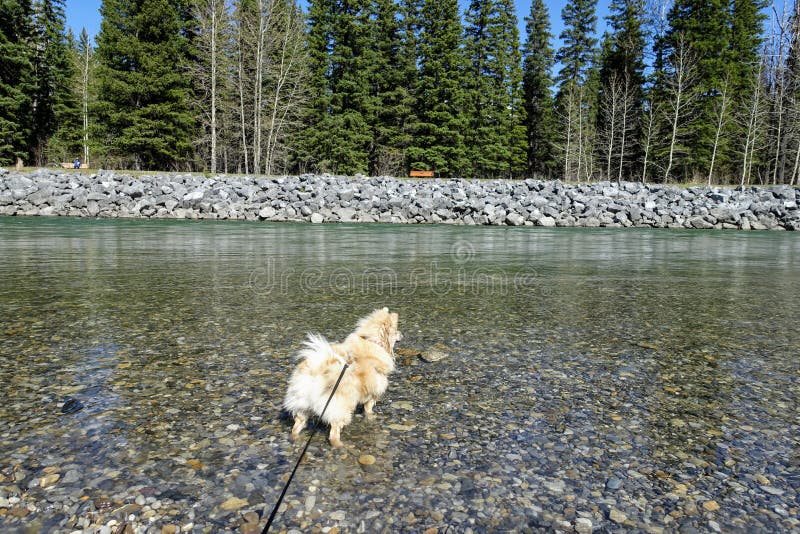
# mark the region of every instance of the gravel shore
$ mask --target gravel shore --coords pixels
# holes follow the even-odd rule
[[[26,174],[0,169],[0,215],[135,218],[200,219],[332,222],[437,223],[472,225],[689,228],[693,229],[794,230],[800,228],[800,188],[788,186],[731,188],[711,187],[679,187],[655,184],[601,182],[582,184],[532,180],[517,181],[505,180],[484,181],[453,179],[410,180],[387,177],[349,177],[326,175],[263,177],[229,175],[209,177],[185,174],[132,175],[102,170],[95,174],[70,173],[44,168]]]

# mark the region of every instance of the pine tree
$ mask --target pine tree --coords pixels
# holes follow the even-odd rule
[[[29,143],[29,148],[33,161],[38,165],[44,165],[47,161],[47,145],[60,124],[66,124],[72,121],[75,129],[79,128],[78,116],[79,106],[74,93],[74,67],[70,54],[65,31],[65,18],[63,0],[36,0],[33,4],[33,29],[32,44],[33,50],[34,88],[32,96],[32,124]]]
[[[312,162],[317,170],[349,174],[368,172],[370,143],[372,139],[370,125],[366,116],[370,107],[369,98],[369,60],[372,46],[369,20],[371,12],[367,0],[323,0],[312,2],[309,11],[311,29],[309,40],[311,51],[313,85],[315,92],[312,115],[309,122],[314,131],[309,131],[301,143],[302,147],[299,159]]]
[[[17,158],[27,158],[31,127],[31,95],[33,91],[33,73],[28,44],[31,32],[30,23],[30,1],[21,0],[0,0],[0,165],[14,163]]]
[[[763,10],[767,4],[765,0],[732,0],[731,18],[730,47],[727,57],[725,77],[729,80],[729,88],[731,108],[741,115],[751,102],[756,85],[763,82],[757,78],[758,64],[764,59],[762,47],[764,43],[763,28],[765,17]],[[719,167],[730,176],[734,173],[732,165],[738,158],[740,147],[736,140],[746,137],[745,127],[746,121],[729,120],[723,138],[726,142],[722,148]],[[782,141],[779,136],[770,144],[779,145]],[[782,129],[783,117],[779,116],[779,121]]]
[[[367,50],[368,56],[370,95],[366,112],[372,135],[369,151],[369,175],[391,174],[398,175],[406,171],[405,152],[411,141],[407,126],[413,100],[413,83],[416,77],[415,56],[407,49],[403,39],[404,35],[409,36],[413,44],[414,35],[409,35],[411,19],[403,16],[402,9],[392,0],[375,0],[372,6],[374,12],[371,25],[373,47]]]
[[[84,160],[83,153],[83,119],[81,113],[82,92],[81,87],[82,78],[80,72],[80,43],[70,29],[67,33],[67,50],[69,62],[69,69],[61,74],[70,74],[69,78],[62,82],[65,86],[61,91],[61,95],[53,111],[53,125],[55,129],[51,137],[47,138],[47,145],[45,153],[48,161],[66,162],[78,158]],[[83,36],[88,42],[88,37],[84,31]]]
[[[333,45],[334,19],[336,0],[310,0],[308,11],[308,42],[310,77],[309,84],[310,100],[304,120],[307,127],[297,135],[294,157],[294,165],[299,172],[334,170],[335,164],[329,144],[331,136],[323,128],[328,120],[331,103],[331,87],[328,80],[332,69],[330,57]]]
[[[526,19],[526,38],[523,50],[523,88],[525,112],[525,122],[528,150],[528,171],[549,176],[555,170],[556,162],[554,151],[556,126],[553,107],[554,103],[551,90],[553,84],[552,71],[555,62],[551,42],[549,15],[548,10],[543,0],[533,0],[530,13]]]
[[[464,132],[468,125],[464,111],[467,101],[467,96],[464,89],[465,59],[460,45],[462,30],[457,0],[423,0],[419,14],[419,70],[416,97],[414,140],[408,151],[411,169],[432,169],[440,176],[461,176],[470,174],[468,157],[464,140]]]
[[[731,37],[731,18],[728,0],[677,0],[667,16],[670,26],[666,36],[668,50],[675,50],[677,38],[685,39],[686,44],[697,58],[697,68],[699,99],[697,116],[691,123],[689,136],[686,140],[687,146],[691,148],[691,155],[684,162],[689,166],[680,170],[685,177],[704,176],[709,165],[714,142],[715,128],[715,107],[728,72],[732,69],[730,53]]]
[[[122,0],[104,0],[101,9],[103,19],[97,41],[96,55],[99,63],[97,74],[99,87],[98,110],[102,119],[101,132],[105,143],[109,148],[109,164],[132,165],[134,169],[179,169],[187,166],[191,153],[195,123],[189,107],[190,79],[186,74],[188,49],[187,32],[188,25],[186,5],[177,0],[143,0],[139,3]]]
[[[474,174],[481,177],[510,176],[523,171],[526,160],[521,87],[522,75],[520,64],[519,40],[516,17],[511,4],[508,0],[472,0],[466,15],[465,44],[466,58],[468,64],[466,80],[469,88],[468,103],[469,125],[467,130],[466,141]]]
[[[586,81],[589,71],[593,64],[596,52],[597,40],[594,36],[596,21],[596,0],[571,0],[563,9],[561,14],[563,23],[565,27],[560,36],[563,44],[556,54],[556,59],[562,66],[556,79],[562,87],[565,82],[581,83]]]
[[[562,17],[565,27],[560,37],[563,43],[556,55],[556,60],[561,63],[561,69],[556,79],[559,85],[556,102],[557,111],[566,127],[563,131],[561,143],[564,179],[589,179],[593,175],[596,107],[596,103],[591,96],[597,94],[598,78],[595,62],[597,40],[594,36],[596,20],[595,8],[597,0],[573,0],[563,8]]]
[[[598,131],[607,133],[604,145],[608,150],[607,163],[608,178],[620,180],[625,176],[637,175],[633,168],[635,161],[640,159],[634,144],[641,136],[637,117],[641,116],[643,99],[645,38],[643,29],[644,5],[642,0],[613,0],[610,6],[610,13],[607,19],[609,29],[604,38],[599,68],[600,84],[599,105],[607,112],[598,115]],[[610,166],[612,159],[614,163],[613,173]]]

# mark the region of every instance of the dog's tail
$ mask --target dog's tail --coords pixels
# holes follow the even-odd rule
[[[332,363],[337,362],[343,366],[346,362],[346,358],[339,354],[322,335],[308,333],[308,340],[304,342],[305,348],[298,352],[298,358],[304,360],[313,369],[317,369],[329,366]]]

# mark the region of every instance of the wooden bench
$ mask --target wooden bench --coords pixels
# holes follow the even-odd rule
[[[430,170],[411,170],[409,174],[410,177],[425,177],[430,178],[434,177],[434,171]]]
[[[61,162],[60,164],[62,168],[69,169],[74,168],[74,163],[68,162]],[[87,169],[89,168],[88,164],[84,163],[83,162],[80,166],[81,169]]]

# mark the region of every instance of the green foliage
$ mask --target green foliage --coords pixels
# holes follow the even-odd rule
[[[528,152],[528,171],[549,176],[555,171],[556,163],[554,148],[556,137],[556,128],[551,89],[553,84],[552,71],[555,60],[551,44],[552,36],[550,32],[549,13],[543,0],[533,0],[530,13],[526,20],[526,38],[523,50],[523,97],[525,112],[525,123]]]
[[[727,73],[731,70],[730,46],[731,42],[731,18],[728,0],[678,0],[673,6],[668,16],[670,28],[666,36],[667,49],[672,51],[676,47],[678,38],[684,38],[692,52],[697,72],[697,89],[699,93],[698,109],[689,125],[689,132],[685,142],[686,146],[691,148],[680,173],[692,180],[695,174],[702,174],[709,164],[714,141],[715,129],[714,113],[717,97],[721,95]]]
[[[132,165],[136,169],[180,169],[190,158],[195,119],[189,111],[190,82],[184,71],[187,63],[188,43],[184,33],[187,25],[185,5],[175,0],[145,0],[133,3],[122,0],[105,0],[101,9],[103,19],[97,45],[99,95],[97,109],[100,119],[100,133],[109,148],[109,161]]]
[[[641,137],[641,128],[637,119],[643,114],[642,102],[644,97],[645,69],[644,53],[645,49],[644,20],[644,0],[613,0],[610,6],[610,13],[607,18],[608,30],[603,40],[599,69],[599,102],[607,104],[614,99],[614,140],[622,151],[619,156],[623,161],[624,175],[629,176],[639,173],[634,170],[635,162],[642,158],[636,143]],[[598,117],[598,131],[608,132],[612,129],[608,117],[601,113]]]
[[[483,177],[501,176],[510,177],[525,170],[526,156],[525,133],[523,120],[521,59],[518,44],[517,20],[510,0],[472,0],[466,16],[465,47],[467,64],[468,102],[468,118],[469,124],[465,140],[474,174]]]
[[[56,128],[47,143],[46,154],[48,162],[64,162],[71,161],[77,157],[83,159],[83,126],[81,112],[81,89],[80,80],[81,46],[88,46],[88,36],[84,30],[81,42],[77,41],[70,30],[67,35],[69,67],[68,73],[70,76],[64,80],[63,95],[55,109],[53,119]]]
[[[557,81],[562,88],[566,82],[575,82],[580,84],[585,81],[593,64],[596,51],[597,40],[594,36],[597,17],[595,12],[597,0],[570,0],[563,9],[561,15],[565,27],[559,38],[563,41],[563,45],[557,52],[556,59],[562,66],[557,77]]]
[[[463,51],[460,45],[462,29],[457,0],[423,0],[419,13],[418,62],[418,82],[416,92],[415,123],[412,128],[414,140],[408,151],[411,169],[432,169],[440,176],[462,176],[470,173],[468,156],[464,136],[468,121],[464,111],[468,101],[465,85],[466,64]]]
[[[25,158],[32,127],[30,116],[33,88],[33,72],[28,44],[31,32],[30,21],[30,2],[15,0],[0,0],[0,164],[9,164],[15,162],[16,158]]]

